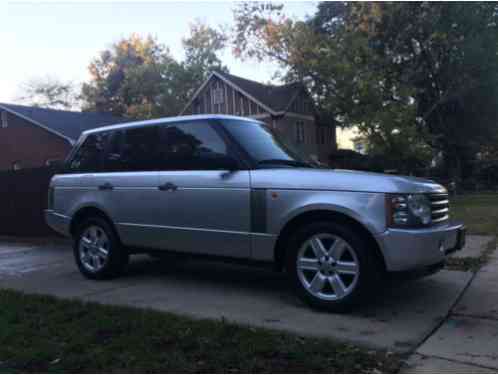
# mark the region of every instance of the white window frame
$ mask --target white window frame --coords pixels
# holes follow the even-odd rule
[[[224,99],[224,95],[223,88],[218,86],[216,86],[212,91],[213,98],[213,102],[215,105],[219,105],[221,109],[221,105],[224,104],[225,100]]]
[[[244,106],[244,100],[243,96],[240,96],[239,104],[240,106],[240,115],[245,115]]]
[[[1,128],[7,128],[8,126],[8,118],[7,111],[2,111],[1,114]]]

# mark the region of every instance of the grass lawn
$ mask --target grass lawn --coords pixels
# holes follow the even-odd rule
[[[370,350],[328,340],[308,338],[267,330],[241,326],[223,321],[197,320],[161,312],[56,299],[51,297],[27,295],[12,291],[0,290],[0,372],[215,372],[325,372],[329,373],[372,372],[397,372],[401,363],[401,358],[395,354]],[[452,200],[452,218],[464,220],[470,234],[487,234],[496,235],[498,231],[498,194],[458,196]],[[486,260],[469,258],[450,263],[449,268],[475,269]]]
[[[451,209],[452,217],[463,221],[467,227],[470,234],[492,235],[496,235],[498,231],[498,194],[468,194],[470,195],[457,196],[451,199]]]
[[[491,235],[496,236],[498,233],[498,194],[470,194],[468,195],[458,196],[451,199],[451,214],[454,219],[462,220],[466,225],[469,234],[482,235]],[[473,271],[475,272],[487,262],[490,254],[496,247],[496,239],[489,243],[485,252],[478,258],[469,257],[459,258],[451,258],[447,259],[446,268],[455,270],[468,271]]]
[[[400,366],[400,359],[396,354],[368,350],[323,339],[306,338],[272,331],[241,326],[222,321],[194,320],[167,313],[120,307],[113,307],[41,296],[25,295],[18,292],[0,290],[0,372],[228,372],[325,372],[329,373],[374,372],[396,372]]]

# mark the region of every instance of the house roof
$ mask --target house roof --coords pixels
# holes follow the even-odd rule
[[[72,143],[76,141],[83,131],[103,126],[127,122],[130,120],[120,117],[118,117],[108,113],[67,111],[43,108],[12,104],[0,103],[0,108],[24,118],[29,121],[44,128],[49,131],[66,139]]]
[[[185,107],[181,113],[183,113],[211,79],[214,76],[216,76],[224,81],[246,96],[255,101],[271,113],[275,115],[286,111],[293,100],[297,96],[301,90],[305,89],[301,83],[297,82],[280,86],[272,85],[267,85],[220,71],[213,71],[209,77],[199,88]]]
[[[299,92],[305,88],[301,83],[297,82],[289,84],[277,86],[275,85],[267,85],[230,74],[221,72],[215,72],[224,77],[265,105],[277,112],[285,111],[288,107],[290,103]]]

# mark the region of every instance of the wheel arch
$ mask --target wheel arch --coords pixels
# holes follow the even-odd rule
[[[347,225],[355,229],[362,237],[366,239],[373,249],[374,254],[382,270],[386,271],[386,263],[380,247],[376,239],[367,227],[356,219],[344,213],[332,210],[322,209],[315,209],[300,213],[290,219],[283,227],[279,233],[274,249],[274,258],[275,264],[278,270],[284,269],[285,260],[286,244],[288,240],[298,227],[316,221],[330,221]]]
[[[72,216],[70,224],[69,229],[71,236],[74,236],[79,223],[81,223],[85,218],[92,217],[99,217],[105,220],[109,223],[119,239],[118,233],[114,224],[108,214],[106,214],[104,210],[95,206],[85,206],[79,208]]]

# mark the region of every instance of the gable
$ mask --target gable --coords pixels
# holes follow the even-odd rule
[[[296,109],[300,114],[313,115],[314,111],[313,108],[308,108],[309,104],[312,104],[306,90],[302,84],[298,82],[279,86],[269,85],[265,85],[258,82],[249,80],[226,73],[214,71],[196,92],[180,114],[219,113],[223,113],[235,115],[249,115],[253,116],[263,114],[280,115],[287,111],[291,103],[299,96]],[[219,108],[218,104],[218,99],[220,95],[227,98],[226,107]],[[213,85],[218,85],[217,81],[223,88],[219,93]],[[242,104],[238,104],[238,94],[242,97]],[[306,104],[300,109],[300,99]],[[252,110],[252,105],[257,106]]]
[[[307,91],[303,87],[303,89],[297,92],[288,105],[286,111],[302,115],[311,116],[315,115],[314,104],[310,96]]]
[[[242,116],[254,116],[268,113],[272,113],[271,109],[236,86],[231,82],[216,73],[212,73],[211,75],[203,84],[194,95],[191,100],[180,114],[183,115],[208,113],[217,114],[228,114]]]
[[[226,73],[216,73],[222,78],[232,83],[243,92],[250,97],[259,102],[262,103],[274,112],[277,113],[285,110],[291,100],[302,87],[301,83],[294,83],[278,86],[261,84],[261,83],[243,78]]]

